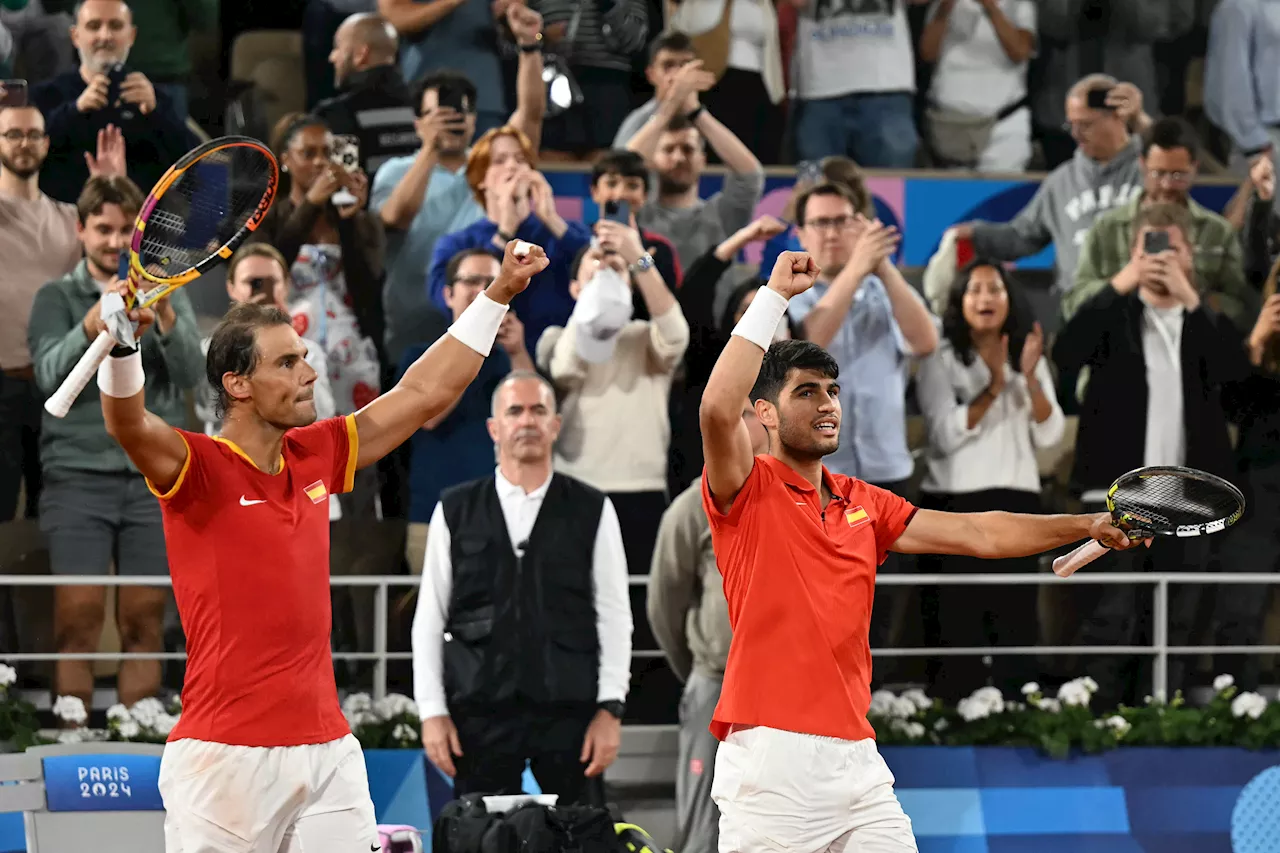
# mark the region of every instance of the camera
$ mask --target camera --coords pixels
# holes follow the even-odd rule
[[[611,200],[605,202],[604,209],[604,219],[622,224],[630,227],[631,221],[631,212],[629,203],[624,200]]]
[[[11,79],[9,80],[0,80],[0,107],[21,107],[27,105],[28,84],[25,79]]]
[[[1158,230],[1146,231],[1143,238],[1143,250],[1144,254],[1151,255],[1158,254],[1170,249],[1170,240],[1168,231]]]

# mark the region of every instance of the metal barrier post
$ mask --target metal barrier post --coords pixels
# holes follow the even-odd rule
[[[374,619],[374,645],[375,663],[372,689],[375,700],[385,698],[387,691],[388,675],[387,671],[388,621],[387,617],[388,599],[388,585],[384,579],[375,589],[374,604],[375,608]]]
[[[1168,701],[1168,634],[1169,588],[1167,578],[1160,577],[1155,586],[1154,611],[1154,641],[1155,659],[1153,671],[1153,696],[1158,701]]]

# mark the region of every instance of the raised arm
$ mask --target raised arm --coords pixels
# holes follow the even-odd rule
[[[809,255],[801,252],[784,252],[778,257],[767,285],[760,289],[716,362],[703,394],[699,414],[708,485],[719,509],[726,512],[749,476],[754,463],[749,433],[742,417],[742,404],[755,384],[764,356],[791,297],[810,288],[820,271]]]
[[[539,13],[520,3],[512,3],[507,9],[506,18],[519,51],[515,85],[517,100],[516,109],[509,119],[509,124],[520,129],[529,139],[535,151],[539,150],[543,123],[546,110],[547,90],[542,76],[544,67],[541,42],[543,25],[542,17]]]
[[[515,249],[520,241],[512,241],[507,244],[500,274],[438,341],[431,346],[404,374],[395,386],[356,413],[355,421],[359,442],[357,468],[373,464],[397,447],[426,423],[453,403],[476,376],[485,357],[489,354],[510,301],[527,287],[532,276],[546,268],[550,262],[541,247],[530,246],[527,254],[516,256]]]
[[[168,493],[177,483],[187,462],[189,451],[186,442],[176,430],[161,418],[146,409],[141,350],[117,347],[99,369],[98,384],[105,426],[108,433],[121,447],[143,475],[161,494]],[[138,340],[155,319],[155,313],[149,308],[129,313],[138,326],[136,334]]]

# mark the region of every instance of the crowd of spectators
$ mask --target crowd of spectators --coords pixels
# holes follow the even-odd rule
[[[336,571],[413,572],[450,547],[437,530],[442,492],[494,473],[495,447],[521,438],[495,425],[497,392],[508,374],[544,377],[558,421],[542,430],[553,467],[608,496],[629,574],[651,574],[651,588],[631,587],[638,647],[656,642],[702,702],[723,668],[728,628],[696,491],[701,465],[697,404],[715,359],[779,250],[803,247],[824,270],[818,285],[793,301],[776,339],[803,337],[827,348],[841,366],[844,433],[827,465],[936,509],[1049,511],[1038,454],[1075,441],[1071,499],[1094,508],[1115,476],[1144,464],[1192,465],[1239,481],[1251,501],[1246,520],[1225,536],[1146,548],[1112,561],[1139,570],[1275,571],[1280,554],[1280,307],[1274,153],[1280,119],[1280,4],[1263,0],[682,0],[663,10],[641,0],[578,4],[560,0],[310,0],[304,43],[325,45],[330,80],[309,79],[313,110],[284,116],[270,133],[284,182],[267,219],[226,268],[228,301],[269,303],[289,312],[318,373],[317,412],[347,415],[390,386],[496,276],[503,246],[517,237],[544,247],[551,263],[517,299],[479,376],[458,402],[332,504]],[[9,59],[30,78],[27,103],[0,109],[0,517],[39,519],[55,574],[166,573],[156,497],[106,435],[92,386],[61,421],[40,408],[102,326],[96,301],[111,282],[145,190],[197,137],[187,118],[185,39],[211,21],[212,4],[83,0],[64,12],[7,0],[0,14],[0,68]],[[876,218],[861,168],[922,165],[989,172],[1050,169],[1029,205],[1009,223],[963,222],[946,232],[921,284],[895,261],[902,234]],[[928,645],[1032,645],[1041,633],[1032,586],[880,591],[872,645],[899,640],[905,618]],[[206,326],[182,290],[165,300],[143,349],[149,407],[169,421],[216,432],[220,413],[203,368]],[[1171,608],[1170,642],[1256,643],[1269,609],[1266,588],[1177,589]],[[1152,634],[1144,591],[1125,586],[1073,588],[1062,631],[1081,644],[1135,644]],[[883,667],[877,679],[915,678],[952,700],[989,681],[1007,690],[1080,664],[998,657],[930,660],[925,670]],[[58,587],[52,638],[57,652],[94,652],[107,614],[102,587]],[[143,586],[120,589],[114,615],[124,652],[159,652],[165,642],[166,594]],[[583,162],[598,220],[566,221],[540,162]],[[669,721],[676,706],[660,661],[632,661],[633,718]],[[1053,329],[1034,314],[1013,262],[1054,246]],[[1105,701],[1141,699],[1144,661],[1116,656],[1090,664]],[[806,160],[784,219],[757,215],[768,165]],[[1204,110],[1218,130],[1172,116],[1198,38],[1205,53]],[[1188,195],[1199,172],[1234,168],[1242,190],[1223,216]],[[881,571],[1035,571],[1035,559],[998,563],[893,557]],[[159,664],[131,659],[119,667],[119,696],[127,703],[162,689]],[[90,700],[94,682],[88,663],[60,661],[53,689]],[[350,601],[335,610],[335,643],[368,641],[367,617]],[[1249,687],[1264,677],[1258,656],[1217,664]],[[699,190],[710,163],[723,168],[723,188],[705,199]],[[67,62],[34,61],[68,32]],[[1195,684],[1191,658],[1178,659],[1172,686]],[[918,411],[926,439],[912,447],[907,415]],[[759,270],[740,263],[752,243],[765,252]],[[391,564],[358,556],[381,547]]]

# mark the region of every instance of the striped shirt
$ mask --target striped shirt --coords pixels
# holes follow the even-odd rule
[[[575,37],[571,45],[557,43],[550,45],[551,51],[565,57],[571,65],[625,71],[630,71],[632,66],[631,56],[645,47],[649,27],[647,0],[529,0],[529,6],[541,14],[546,28],[559,23],[569,24],[580,6],[581,13]]]

